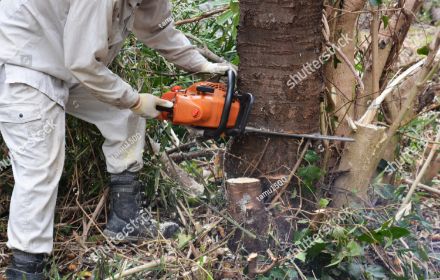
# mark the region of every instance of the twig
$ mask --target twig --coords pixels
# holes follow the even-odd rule
[[[403,202],[396,215],[396,221],[400,220],[403,215],[400,214],[404,212],[405,208],[406,210],[409,206],[409,203],[415,190],[419,184],[423,177],[436,153],[439,146],[438,144],[434,144],[432,147],[430,152],[425,162],[413,183]],[[440,142],[440,129],[436,137],[436,142]]]
[[[372,83],[372,89],[373,99],[378,94],[380,89],[379,82],[379,64],[379,60],[378,62],[379,56],[379,24],[380,22],[379,17],[379,13],[378,11],[380,7],[378,4],[377,8],[373,7],[372,8],[372,12],[373,18],[371,26],[371,30],[370,30],[372,38],[372,78],[373,76]]]
[[[106,188],[96,208],[91,217],[91,219],[86,226],[83,231],[83,239],[86,240],[87,238],[88,233],[92,225],[97,218],[100,214],[106,202],[108,196],[109,190],[110,189]]]
[[[129,269],[117,274],[107,278],[104,280],[112,280],[142,272],[149,269],[159,266],[163,264],[176,262],[178,258],[174,257],[164,257],[161,259],[152,261],[143,265]]]
[[[258,160],[254,166],[253,164],[253,167],[249,175],[252,175],[257,169],[263,158],[266,153],[268,146],[271,140],[270,138],[267,138],[267,140],[264,148]],[[250,164],[245,171],[243,177],[245,177],[245,175],[250,167],[252,166]]]
[[[300,166],[309,147],[311,142],[308,140],[300,156],[297,161],[288,178],[281,190],[280,190],[276,196],[271,202],[270,206],[267,208],[269,209],[273,208],[275,204],[280,198],[289,185],[291,181],[295,175],[296,172]]]
[[[175,26],[178,26],[190,23],[198,22],[199,21],[224,12],[228,10],[229,9],[229,5],[227,5],[227,6],[212,10],[202,14],[202,15],[187,19],[180,20],[175,22]]]
[[[220,216],[225,219],[239,229],[245,234],[249,236],[249,237],[253,239],[257,239],[257,236],[248,230],[243,227],[237,222],[233,219],[226,215],[222,213],[210,205],[201,200],[198,201],[213,211]]]
[[[170,155],[177,152],[180,152],[188,150],[197,145],[197,141],[193,141],[185,144],[182,144],[174,148],[167,149],[166,152]]]
[[[182,153],[170,155],[170,157],[174,162],[179,163],[186,160],[189,160],[197,158],[212,156],[219,151],[221,150],[219,149],[206,149],[208,150],[203,150],[190,152],[186,153]]]
[[[440,195],[440,190],[426,185],[421,183],[420,182],[417,186],[422,189],[429,192],[439,195]],[[414,180],[408,179],[406,179],[403,181],[409,184],[414,184]]]

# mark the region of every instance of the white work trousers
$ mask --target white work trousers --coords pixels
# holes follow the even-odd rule
[[[127,170],[133,172],[139,171],[143,165],[142,155],[145,142],[145,120],[136,116],[129,110],[122,110],[99,101],[84,88],[80,86],[71,90],[66,110],[38,90],[23,83],[6,83],[4,67],[0,67],[0,131],[6,144],[9,149],[15,184],[11,200],[8,228],[8,247],[31,253],[42,253],[51,254],[53,246],[53,238],[54,216],[59,181],[62,173],[65,157],[65,112],[85,121],[95,124],[105,138],[103,149],[109,173],[120,173]]]

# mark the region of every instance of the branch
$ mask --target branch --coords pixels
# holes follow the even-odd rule
[[[409,204],[411,200],[412,196],[423,177],[424,175],[435,155],[439,146],[438,144],[434,144],[432,147],[427,159],[426,160],[416,178],[412,184],[412,185],[396,215],[395,219],[398,221],[402,218],[404,211],[410,207]],[[440,130],[439,130],[436,137],[435,142],[439,142],[440,140]]]
[[[174,180],[180,184],[190,195],[195,196],[199,196],[203,194],[204,190],[204,186],[195,181],[193,177],[192,177],[181,168],[170,158],[166,152],[160,151],[160,144],[155,142],[154,140],[148,137],[150,145],[153,151],[159,158],[165,169],[167,174]]]
[[[129,269],[117,274],[107,278],[105,280],[121,279],[124,277],[139,273],[152,268],[168,263],[173,263],[177,261],[177,257],[164,257],[161,259],[152,261],[143,265]]]
[[[228,4],[227,6],[221,8],[215,9],[211,11],[202,14],[202,15],[187,19],[177,21],[176,23],[175,21],[175,26],[178,26],[186,24],[191,23],[197,22],[215,15],[222,13],[226,11],[230,8]]]
[[[394,90],[397,87],[409,76],[413,75],[419,71],[424,63],[425,63],[426,59],[422,59],[422,60],[412,66],[393,80],[391,82],[388,86],[382,93],[382,94],[375,99],[370,105],[365,113],[359,120],[360,123],[366,125],[371,123],[375,117],[380,107],[383,102]]]
[[[429,192],[433,193],[437,195],[440,195],[440,190],[426,185],[424,184],[419,183],[417,186],[423,190]],[[409,184],[414,184],[415,181],[408,179],[406,179],[403,181]]]

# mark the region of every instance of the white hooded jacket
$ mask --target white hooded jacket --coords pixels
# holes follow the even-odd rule
[[[108,69],[108,65],[114,60],[121,48],[126,37],[132,31],[141,42],[156,50],[168,60],[189,71],[197,71],[206,61],[183,34],[175,29],[171,13],[171,3],[167,0],[1,0],[0,5],[0,65],[5,63],[6,83],[25,83],[40,90],[62,106],[67,103],[69,89],[72,85],[80,83],[91,89],[98,99],[121,108],[129,108],[136,102],[138,93],[129,85]]]

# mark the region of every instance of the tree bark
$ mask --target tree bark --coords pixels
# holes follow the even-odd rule
[[[249,92],[255,95],[256,100],[249,125],[260,128],[299,133],[313,133],[319,131],[319,111],[320,96],[323,89],[323,81],[321,68],[313,71],[303,69],[303,65],[309,68],[312,61],[318,61],[322,46],[322,17],[323,1],[306,1],[284,0],[279,1],[243,0],[240,3],[241,16],[238,34],[238,52],[240,56],[240,61],[238,87],[240,92]],[[285,175],[290,174],[289,170],[296,162],[298,145],[294,140],[271,136],[270,141],[265,136],[249,135],[238,139],[234,140],[226,156],[225,170],[229,178],[233,178],[245,176],[250,177]],[[288,84],[291,76],[299,73],[305,78],[297,85],[290,88]]]

